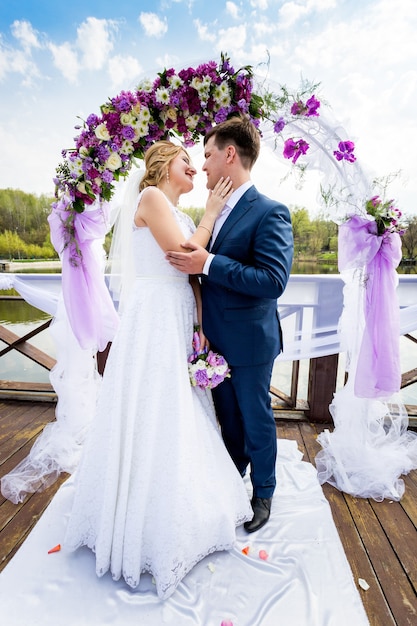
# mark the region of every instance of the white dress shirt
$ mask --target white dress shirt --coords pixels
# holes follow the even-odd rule
[[[246,191],[254,184],[249,180],[235,190],[230,197],[227,203],[223,208],[216,221],[213,230],[211,238],[210,249],[211,249],[220,230],[230,213]],[[203,267],[203,274],[208,275],[210,266],[213,259],[214,255],[210,253]]]

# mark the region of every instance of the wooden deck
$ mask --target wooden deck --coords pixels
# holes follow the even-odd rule
[[[406,626],[417,625],[417,470],[405,477],[406,491],[401,503],[386,501],[379,503],[369,500],[357,499],[341,493],[327,484],[322,487],[330,504],[335,522],[355,579],[363,578],[370,585],[369,590],[365,591],[358,586],[371,626]],[[27,455],[36,438],[46,424],[54,419],[55,404],[51,402],[0,401],[0,476],[5,474]],[[32,495],[23,504],[14,505],[0,495],[0,572],[11,559],[31,530],[66,476],[62,476],[59,480],[44,492]],[[316,436],[326,425],[313,424],[307,421],[285,420],[280,418],[276,420],[278,438],[296,440],[305,460],[314,463],[314,458],[320,447],[316,441]]]

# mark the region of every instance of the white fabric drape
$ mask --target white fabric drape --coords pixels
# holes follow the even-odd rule
[[[344,308],[341,320],[341,341],[347,353],[347,362],[348,380],[345,386],[336,392],[329,408],[335,427],[331,433],[327,430],[318,436],[318,441],[322,447],[315,460],[320,483],[328,482],[340,490],[357,497],[372,498],[378,502],[386,498],[397,501],[401,499],[405,488],[401,475],[406,474],[417,467],[417,434],[408,430],[408,415],[399,393],[383,398],[368,398],[358,397],[355,393],[355,377],[365,324],[363,305],[363,293],[366,288],[364,281],[364,273],[356,270],[347,270],[341,274],[345,282],[344,295]],[[417,326],[416,307],[412,306],[408,310],[403,322],[405,327]],[[408,315],[414,316],[414,324]]]
[[[40,281],[41,287],[38,294],[35,285],[38,281],[37,277],[32,281],[16,276],[13,281],[13,287],[24,297],[28,296],[32,305],[54,315],[49,331],[55,344],[57,362],[50,374],[50,381],[58,397],[55,414],[56,420],[46,426],[32,447],[28,456],[24,459],[8,474],[1,478],[1,489],[3,496],[15,503],[23,501],[27,494],[46,488],[63,472],[72,473],[77,466],[82,446],[94,409],[97,393],[101,378],[97,372],[94,352],[81,349],[72,331],[66,315],[63,301],[54,288],[50,291],[48,300],[44,281]],[[57,286],[57,280],[51,280],[52,285]]]
[[[160,626],[164,624],[183,626],[220,626],[223,620],[229,620],[236,626],[325,626],[366,626],[368,621],[327,501],[318,482],[314,466],[303,461],[295,441],[280,440],[278,444],[277,473],[277,487],[272,504],[271,517],[267,525],[249,537],[242,527],[238,529],[236,546],[230,551],[218,552],[205,558],[182,580],[175,593],[164,602],[158,601],[151,578],[143,576],[139,589],[133,590],[121,580],[115,582],[109,574],[99,579],[95,574],[95,557],[86,547],[71,554],[62,549],[59,553],[48,554],[48,550],[61,543],[65,534],[74,494],[74,479],[70,478],[60,489],[28,538],[0,575],[0,603],[9,626],[25,626],[32,624],[71,626],[78,624],[120,626]],[[249,478],[245,477],[246,487],[250,489]]]

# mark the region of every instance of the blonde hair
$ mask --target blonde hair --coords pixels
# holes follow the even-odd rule
[[[166,140],[162,140],[154,143],[145,153],[145,166],[146,170],[139,187],[140,192],[148,186],[157,186],[168,172],[169,166],[173,159],[182,151],[188,154],[182,147]]]

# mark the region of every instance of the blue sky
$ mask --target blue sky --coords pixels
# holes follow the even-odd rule
[[[130,89],[144,76],[152,78],[165,66],[182,67],[220,58],[220,51],[228,52],[235,66],[251,64],[262,73],[269,54],[270,64],[269,75],[273,82],[297,88],[301,77],[321,83],[320,92],[356,144],[356,154],[370,175],[383,176],[401,169],[402,175],[391,184],[392,193],[405,213],[416,212],[417,182],[414,148],[417,144],[417,47],[415,43],[417,28],[417,5],[414,0],[256,0],[221,2],[217,0],[85,1],[74,0],[70,3],[44,0],[0,1],[0,188],[16,188],[35,193],[54,193],[52,180],[63,147],[72,147],[77,118],[99,111],[100,105],[123,89]],[[255,167],[253,178],[268,193],[290,205],[303,205],[315,210],[316,182],[299,192],[290,182],[279,186],[276,172],[281,166],[272,155],[266,153]],[[202,205],[205,198],[204,179],[202,174],[188,203]],[[202,160],[201,149],[194,154],[197,168]]]

